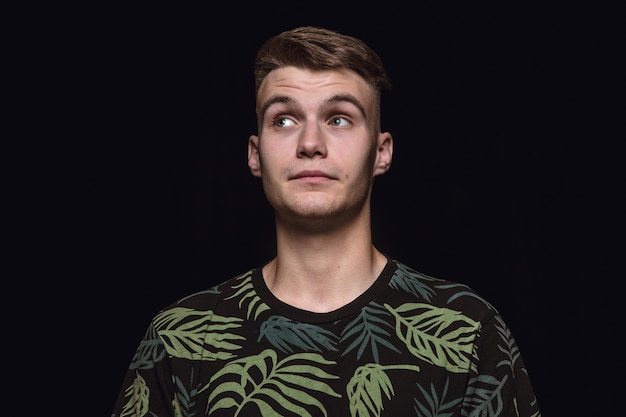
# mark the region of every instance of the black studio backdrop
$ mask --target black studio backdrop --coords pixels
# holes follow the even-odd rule
[[[394,135],[395,153],[391,171],[375,183],[373,201],[374,242],[382,251],[426,274],[462,282],[474,288],[501,311],[521,349],[545,415],[594,415],[611,401],[584,400],[602,387],[602,397],[614,395],[596,370],[611,367],[587,348],[599,326],[588,310],[593,300],[575,282],[605,281],[603,292],[610,294],[614,284],[606,263],[611,253],[601,228],[592,146],[602,124],[597,85],[603,70],[599,58],[605,51],[580,11],[537,6],[433,2],[392,12],[366,14],[347,19],[345,13],[290,14],[290,8],[261,9],[243,15],[181,5],[130,11],[116,16],[90,47],[99,58],[92,85],[99,130],[90,144],[90,184],[93,196],[88,248],[94,260],[88,268],[100,281],[102,332],[115,337],[98,340],[109,362],[102,375],[103,408],[116,397],[125,371],[152,315],[175,299],[213,285],[273,257],[273,217],[258,180],[250,175],[246,163],[247,138],[256,131],[252,66],[255,51],[267,37],[303,23],[324,26],[363,38],[382,55],[393,82],[393,90],[383,97],[383,127]]]

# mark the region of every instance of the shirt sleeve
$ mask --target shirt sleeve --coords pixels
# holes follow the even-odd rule
[[[509,329],[499,315],[494,315],[488,321],[484,323],[476,342],[476,349],[478,360],[470,374],[463,405],[464,415],[490,415],[502,417],[540,417],[541,415],[531,382],[518,347]]]
[[[151,324],[144,337],[140,343],[131,362],[128,370],[123,380],[121,389],[114,406],[112,417],[141,417],[149,415],[163,417],[176,417],[181,415],[177,410],[178,399],[175,393],[175,383],[164,344]]]

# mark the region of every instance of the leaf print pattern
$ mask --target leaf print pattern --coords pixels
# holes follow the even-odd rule
[[[471,360],[475,355],[473,342],[475,337],[475,333],[479,330],[480,324],[459,312],[445,308],[435,307],[429,304],[417,303],[405,303],[396,309],[386,304],[385,307],[396,317],[396,332],[398,337],[406,343],[407,347],[412,354],[432,364],[443,367],[452,372],[465,373],[473,366]]]
[[[335,379],[339,377],[327,373],[322,369],[322,365],[334,363],[315,353],[305,353],[295,354],[278,361],[275,351],[267,349],[257,355],[241,358],[230,362],[212,377],[209,382],[201,391],[212,387],[207,406],[207,412],[210,414],[219,409],[236,407],[233,416],[238,416],[247,404],[255,404],[263,417],[282,415],[283,411],[278,411],[273,407],[279,407],[303,417],[313,417],[304,406],[313,406],[328,417],[328,411],[320,400],[318,394],[340,397],[323,379]]]
[[[206,290],[197,292],[181,299],[177,301],[177,304],[180,304],[193,297],[197,297],[198,295],[209,294],[213,294],[215,295],[220,294],[219,285],[216,285]]]
[[[501,317],[496,315],[495,319],[497,323],[495,327],[500,337],[504,343],[504,345],[498,345],[498,349],[502,352],[504,359],[499,362],[496,366],[509,366],[512,375],[515,376],[515,363],[521,356],[518,348],[509,329],[505,325]]]
[[[149,400],[150,390],[145,381],[137,372],[136,376],[132,384],[125,391],[125,397],[129,397],[127,402],[124,405],[120,417],[134,416],[138,417],[142,417],[148,413]]]
[[[144,338],[139,345],[131,362],[129,369],[133,370],[136,369],[149,369],[153,368],[155,363],[163,359],[166,353],[164,346],[161,340],[158,336],[156,330],[152,324],[151,324],[148,329]]]
[[[502,388],[505,384],[508,378],[506,375],[500,382],[492,376],[486,375],[481,375],[470,379],[469,383],[468,393],[464,399],[462,416],[481,417],[493,417],[500,416],[503,408]]]
[[[242,319],[234,317],[224,317],[215,315],[211,310],[206,311],[194,310],[182,307],[173,307],[155,316],[154,325],[164,344],[169,355],[176,357],[189,359],[202,360],[229,359],[234,356],[232,352],[241,346],[232,342],[239,340],[245,340],[245,338],[237,334],[225,331],[240,328]]]
[[[389,401],[394,394],[394,390],[390,379],[386,372],[389,370],[409,370],[419,372],[419,366],[403,365],[389,365],[385,366],[376,364],[367,364],[358,368],[353,376],[347,386],[347,393],[349,401],[350,411],[352,417],[379,417],[383,408],[383,394]]]
[[[249,301],[247,311],[246,318],[254,317],[255,321],[262,312],[269,310],[269,307],[263,302],[261,300],[254,289],[252,282],[252,273],[248,272],[235,279],[235,281],[242,281],[232,287],[239,290],[236,293],[225,299],[227,300],[235,298],[240,298],[239,303],[239,307],[242,308],[245,301]]]
[[[442,391],[439,395],[433,383],[430,384],[430,390],[427,390],[417,383],[417,386],[425,399],[425,403],[415,400],[416,405],[415,406],[416,415],[423,417],[449,417],[453,416],[456,409],[462,398],[455,398],[450,400],[446,400],[450,380],[448,377]]]
[[[344,329],[341,335],[341,342],[347,341],[350,337],[355,336],[355,338],[342,354],[344,356],[353,350],[358,346],[357,359],[361,359],[365,350],[369,345],[375,363],[379,363],[379,357],[378,344],[382,345],[391,350],[399,353],[399,350],[388,341],[390,334],[384,327],[393,328],[388,320],[381,316],[389,316],[389,312],[379,304],[373,302],[368,306],[364,307],[355,319],[350,322]]]
[[[398,263],[398,267],[396,272],[392,278],[389,285],[395,289],[401,289],[409,293],[422,298],[428,302],[434,294],[434,290],[428,282],[429,281],[440,281],[436,279],[417,272],[403,264]]]
[[[283,352],[294,352],[292,347],[296,347],[300,350],[322,352],[321,346],[327,351],[337,351],[335,347],[337,336],[330,331],[316,325],[304,323],[298,323],[282,316],[272,316],[262,324],[259,336],[258,341],[265,337],[270,343]]]
[[[445,290],[455,289],[459,291],[454,291],[452,295],[448,298],[447,303],[449,304],[454,301],[460,298],[465,297],[470,297],[475,298],[480,301],[491,309],[495,311],[495,308],[485,300],[473,291],[466,285],[457,283],[453,283],[451,284],[436,285],[435,288]]]
[[[196,409],[196,400],[197,388],[195,388],[188,390],[181,379],[177,377],[174,377],[174,383],[177,388],[177,393],[174,401],[173,406],[177,415],[188,417],[192,417],[196,414],[190,411]],[[193,371],[190,376],[190,386],[193,382]]]
[[[352,303],[330,313],[315,313],[286,308],[266,291],[261,267],[234,277],[208,290],[189,295],[168,305],[154,317],[136,351],[114,407],[112,417],[270,417],[540,417],[541,413],[519,350],[509,330],[495,309],[465,285],[426,276],[402,264],[390,260],[379,277],[380,282]]]

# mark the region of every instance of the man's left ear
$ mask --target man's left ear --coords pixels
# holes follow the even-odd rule
[[[381,175],[385,173],[389,170],[392,161],[393,151],[393,140],[392,135],[388,132],[383,132],[379,134],[377,153],[376,167],[375,165],[374,175]]]

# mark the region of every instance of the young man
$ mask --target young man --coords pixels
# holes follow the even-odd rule
[[[282,33],[266,42],[258,52],[255,69],[258,134],[249,137],[248,162],[252,174],[260,178],[268,200],[275,212],[277,255],[265,265],[173,303],[155,316],[131,363],[112,416],[395,416],[540,416],[540,412],[529,379],[515,341],[497,311],[467,286],[426,276],[381,253],[371,242],[370,201],[374,179],[389,169],[393,152],[392,135],[380,129],[380,94],[391,85],[378,55],[360,40],[320,28],[304,27]]]

